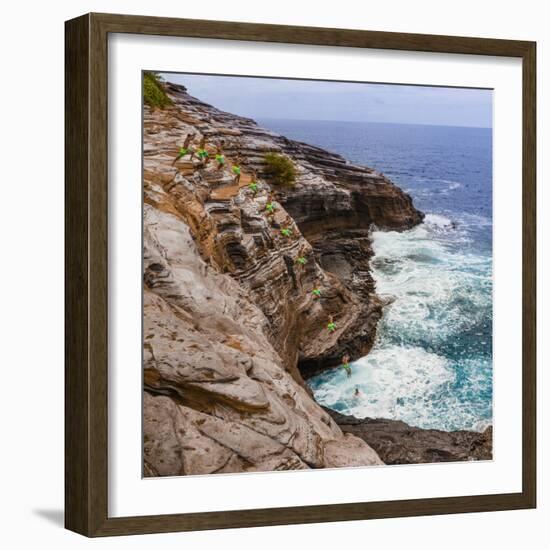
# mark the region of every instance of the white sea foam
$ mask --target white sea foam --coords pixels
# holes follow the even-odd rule
[[[430,183],[429,187],[419,187],[418,185],[413,188],[406,189],[406,192],[417,196],[433,196],[434,194],[441,195],[447,195],[456,190],[463,187],[463,183],[452,180],[441,179],[435,180],[426,180],[420,179],[420,183]],[[438,183],[434,185],[434,181]],[[445,184],[443,185],[437,185],[439,184]]]
[[[462,184],[458,182],[449,182],[450,184],[448,188],[448,190],[454,190],[459,188],[462,187]]]
[[[442,228],[451,227],[452,221],[444,216],[435,214],[427,214],[424,221],[426,224],[430,224]]]
[[[410,341],[411,337],[437,341],[459,332],[478,321],[486,314],[486,308],[490,305],[491,267],[490,258],[471,253],[460,253],[450,247],[446,239],[438,239],[434,232],[447,225],[446,217],[431,215],[427,222],[410,231],[401,233],[393,232],[374,232],[373,237],[373,247],[375,255],[372,265],[378,293],[398,298],[385,311],[384,328],[394,333],[402,332],[404,343]]]
[[[455,190],[462,187],[462,183],[452,180],[441,179],[440,181],[443,183],[448,184],[446,188],[442,190],[445,193]]]
[[[490,354],[477,355],[471,347],[473,340],[460,341],[464,334],[473,333],[479,347],[486,343],[481,335],[490,330],[492,283],[491,258],[461,245],[469,239],[466,230],[453,226],[450,219],[442,215],[428,214],[424,223],[406,232],[373,231],[374,258],[371,264],[379,295],[395,298],[385,309],[374,348],[369,355],[353,363],[351,379],[341,368],[326,372],[311,380],[311,386],[318,401],[343,413],[361,417],[378,417],[400,419],[415,426],[444,429],[483,429],[491,420],[492,379]],[[361,396],[354,397],[355,387],[360,388]]]
[[[433,413],[426,400],[431,395],[435,395],[442,384],[451,383],[455,378],[444,357],[429,353],[418,347],[387,346],[374,349],[369,355],[352,364],[352,376],[348,378],[343,369],[333,374],[327,382],[316,384],[314,391],[316,399],[325,405],[336,409],[345,414],[351,414],[357,417],[371,417],[398,418],[411,421],[416,425],[428,424]],[[361,393],[359,397],[354,397],[355,388],[359,388]]]
[[[491,402],[480,399],[473,405],[454,389],[457,384],[456,370],[449,360],[442,356],[419,347],[406,347],[394,345],[378,346],[367,356],[351,364],[352,376],[348,377],[343,368],[320,374],[311,386],[317,401],[344,414],[352,415],[358,418],[387,418],[401,420],[411,425],[429,429],[442,429],[446,430],[469,429],[481,431],[491,424]],[[469,384],[473,391],[490,391],[490,361],[481,366],[478,361],[464,360],[462,367],[471,370]],[[359,396],[354,394],[359,388]]]

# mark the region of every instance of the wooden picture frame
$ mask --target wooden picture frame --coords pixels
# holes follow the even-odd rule
[[[65,459],[65,527],[87,536],[101,536],[353,520],[531,508],[536,507],[536,212],[536,46],[534,42],[258,24],[103,14],[88,14],[66,22],[65,39],[66,56],[65,213],[66,254]],[[130,517],[108,517],[108,506],[107,313],[108,285],[107,138],[107,41],[109,33],[119,33],[255,41],[513,57],[521,59],[523,70],[523,339],[522,389],[523,407],[522,491],[518,493],[392,501]]]

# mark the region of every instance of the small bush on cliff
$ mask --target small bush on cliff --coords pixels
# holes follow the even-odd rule
[[[162,87],[161,78],[158,74],[151,72],[144,72],[143,77],[143,96],[144,102],[152,108],[159,108],[161,109],[173,103],[172,102]]]
[[[297,173],[294,165],[290,159],[287,156],[275,153],[267,153],[264,158],[265,167],[264,170],[266,177],[270,178],[274,184],[284,186],[293,186],[295,183]]]

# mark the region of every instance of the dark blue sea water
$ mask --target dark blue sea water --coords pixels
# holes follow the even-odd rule
[[[353,363],[351,379],[341,368],[328,371],[309,381],[318,401],[341,412],[361,417],[383,417],[403,420],[415,426],[444,429],[481,429],[492,422],[492,133],[490,129],[345,122],[262,120],[262,125],[286,136],[337,152],[353,162],[370,166],[382,172],[411,195],[416,206],[426,214],[425,223],[403,233],[373,231],[374,254],[373,269],[378,295],[394,297],[395,301],[385,309],[375,346],[369,355]],[[359,388],[360,396],[354,396],[355,388]]]

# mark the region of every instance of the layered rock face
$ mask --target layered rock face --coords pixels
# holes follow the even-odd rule
[[[168,144],[170,153],[175,155],[177,139],[182,139],[186,132],[196,132],[195,144],[203,135],[212,146],[220,145],[230,161],[240,156],[243,169],[263,177],[265,153],[273,152],[287,154],[293,161],[298,173],[296,184],[291,188],[271,187],[264,181],[260,194],[253,202],[245,191],[235,195],[235,190],[210,170],[202,171],[202,178],[208,180],[211,190],[207,208],[220,232],[216,262],[251,290],[254,301],[268,317],[273,331],[272,336],[288,367],[293,369],[298,358],[301,375],[306,378],[322,370],[340,363],[345,352],[353,358],[364,356],[374,343],[376,325],[381,315],[381,304],[375,293],[369,263],[372,254],[369,233],[372,226],[402,230],[422,222],[423,214],[414,208],[410,197],[381,174],[367,167],[353,165],[340,156],[310,145],[294,141],[257,126],[255,121],[218,110],[193,98],[181,86],[166,84],[180,122],[171,133],[176,141]],[[266,225],[262,214],[269,190],[283,207],[277,211],[272,226]],[[290,226],[297,238],[290,240],[273,237],[273,230]],[[333,316],[339,330],[329,339],[324,328],[329,314]],[[323,290],[322,307],[307,292],[319,284]],[[293,260],[300,254],[306,256],[307,264],[298,270]],[[200,230],[210,239],[212,234],[209,226]]]
[[[144,109],[144,473],[153,476],[370,465],[383,464],[379,456],[363,439],[342,432],[331,416],[314,402],[302,378],[340,362],[346,351],[354,359],[366,354],[373,343],[382,308],[369,271],[371,225],[405,230],[423,219],[409,197],[378,173],[346,162],[342,157],[287,139],[257,126],[254,121],[222,112],[191,97],[183,87],[167,84],[166,89],[174,104],[163,110]],[[263,175],[266,152],[283,152],[293,160],[298,173],[295,187],[276,190]],[[204,136],[211,158],[219,146],[228,163],[219,169],[215,161],[204,163],[188,156],[175,161],[180,144],[192,132],[194,149]],[[239,156],[242,171],[239,183],[228,168]],[[265,212],[271,193],[277,200],[273,216]],[[335,332],[326,330],[330,315],[336,324]],[[259,183],[256,192],[247,186],[253,179]],[[322,289],[320,298],[311,293],[314,287]]]
[[[144,304],[144,475],[153,476],[292,469],[380,464],[380,459],[368,445],[353,436],[344,435],[326,413],[315,404],[302,386],[284,369],[282,361],[264,332],[267,325],[265,315],[251,303],[246,293],[236,281],[209,266],[200,256],[187,224],[177,215],[144,205],[144,251],[145,273]]]

